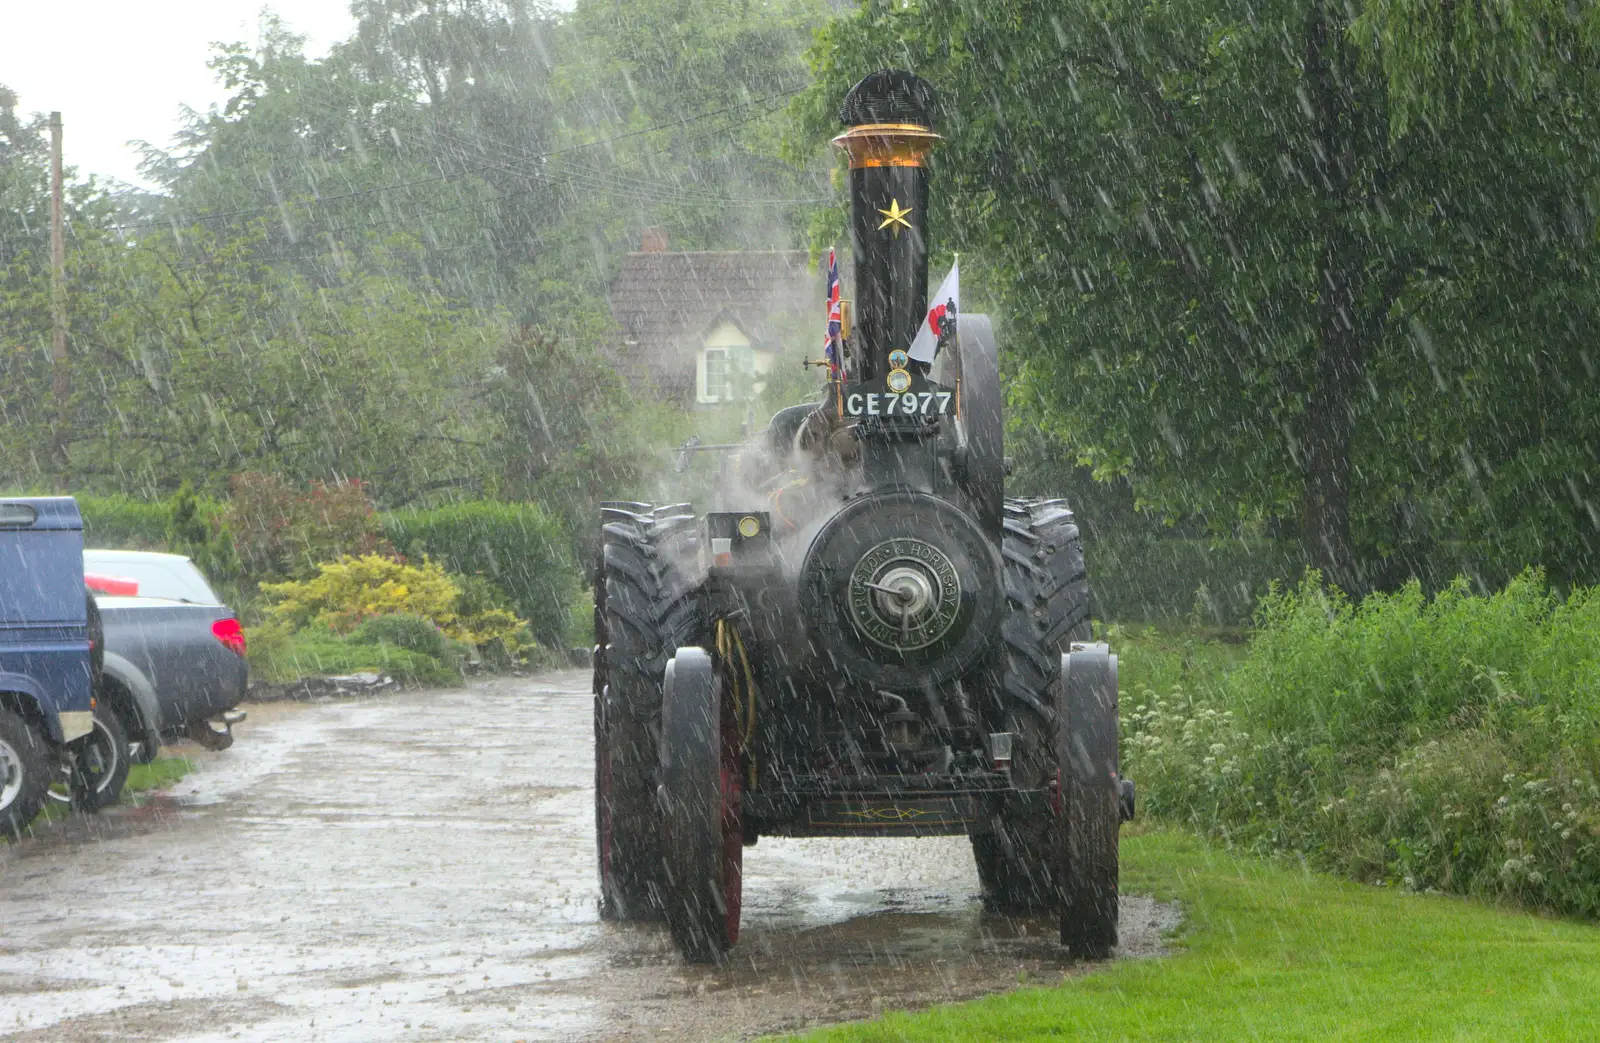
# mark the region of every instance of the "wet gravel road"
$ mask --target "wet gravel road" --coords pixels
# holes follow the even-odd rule
[[[141,806],[56,824],[22,845],[0,846],[0,1040],[334,1041],[731,1039],[958,999],[1077,972],[1053,946],[1050,924],[983,917],[966,840],[765,840],[746,852],[745,927],[735,962],[725,970],[685,966],[661,927],[603,925],[596,920],[588,675],[574,671],[355,701],[261,707],[230,751],[208,757],[172,791]],[[1124,942],[1130,956],[1155,952],[1174,915],[1146,900],[1123,898]]]

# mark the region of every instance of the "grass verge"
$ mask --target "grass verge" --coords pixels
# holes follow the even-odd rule
[[[1144,688],[1162,691],[1224,676],[1247,657],[1249,632],[1238,628],[1201,627],[1170,623],[1144,624],[1112,624],[1099,630],[1096,639],[1108,641],[1119,658],[1119,688],[1124,694]]]
[[[130,770],[124,794],[136,794],[165,787],[180,780],[193,770],[194,764],[186,757],[158,757],[150,763],[142,765],[133,765]]]
[[[442,686],[460,684],[462,675],[456,666],[426,653],[388,643],[355,641],[323,631],[307,630],[257,642],[257,631],[250,632],[250,665],[253,678],[271,683],[290,683],[305,677],[340,675],[369,671],[389,675],[400,681]]]
[[[1352,884],[1318,873],[1228,853],[1186,834],[1155,832],[1123,838],[1123,890],[1179,900],[1187,922],[1173,958],[1118,963],[1052,988],[1028,988],[987,999],[826,1029],[800,1038],[817,1043],[883,1043],[887,1041],[1128,1040],[1572,1040],[1600,1038],[1600,928],[1449,898]]]
[[[158,757],[148,764],[131,766],[121,799],[121,804],[138,803],[138,795],[149,791],[163,788],[177,782],[193,770],[193,763],[186,757]],[[52,800],[47,802],[36,822],[50,822],[65,818],[75,813],[65,804]]]

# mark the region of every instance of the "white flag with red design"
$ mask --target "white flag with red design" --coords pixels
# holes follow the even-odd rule
[[[909,351],[910,359],[931,364],[935,357],[940,337],[948,321],[958,321],[959,303],[959,264],[957,261],[930,300],[930,306],[926,319],[913,341]]]

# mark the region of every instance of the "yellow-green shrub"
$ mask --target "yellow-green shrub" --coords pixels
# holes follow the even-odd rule
[[[446,630],[456,623],[456,607],[461,592],[442,567],[427,560],[420,566],[409,565],[377,554],[360,557],[345,557],[318,565],[316,575],[308,580],[261,585],[262,592],[277,601],[270,610],[274,617],[289,621],[298,627],[317,622],[338,633],[347,633],[365,620],[383,615],[406,614],[427,618]]]
[[[531,647],[534,643],[526,623],[507,610],[491,608],[473,615],[460,617],[455,628],[444,628],[449,636],[481,648],[499,642],[513,655],[524,649]]]
[[[317,574],[308,580],[262,585],[261,590],[276,602],[269,610],[270,616],[297,628],[318,624],[338,634],[347,634],[368,620],[386,616],[407,615],[429,620],[451,638],[479,647],[498,642],[514,655],[530,646],[526,623],[506,609],[474,603],[470,612],[462,613],[463,588],[440,565],[425,559],[421,565],[407,564],[378,554],[345,558],[317,565]]]

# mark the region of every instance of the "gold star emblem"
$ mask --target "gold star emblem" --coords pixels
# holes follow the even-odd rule
[[[885,215],[885,220],[878,226],[879,230],[892,227],[897,237],[900,227],[911,228],[906,216],[913,212],[913,208],[901,209],[897,199],[892,199],[891,208],[878,210],[879,213]]]

